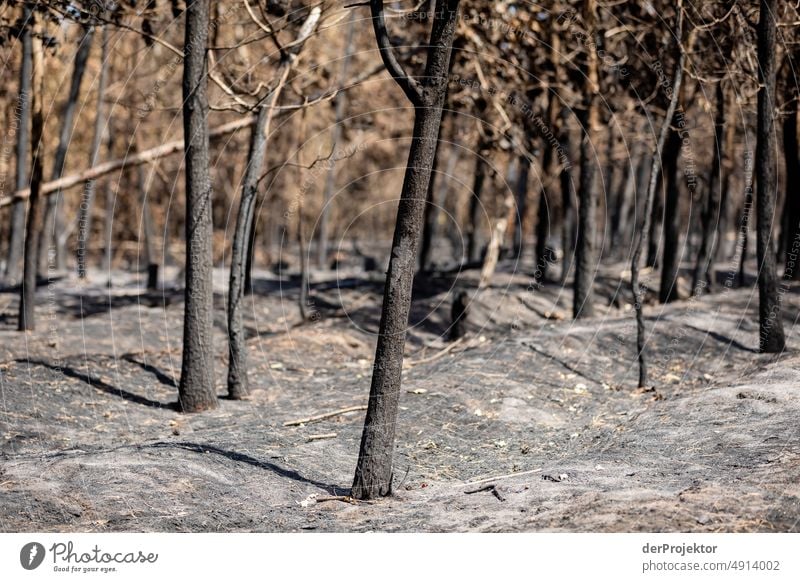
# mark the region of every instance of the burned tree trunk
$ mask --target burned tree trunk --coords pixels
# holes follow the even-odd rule
[[[96,103],[96,115],[89,162],[89,168],[95,167],[98,161],[104,129],[106,122],[104,111],[104,104],[107,73],[108,47],[108,28],[103,26],[102,39],[101,66],[98,83],[98,93]],[[88,248],[88,241],[91,234],[91,222],[95,196],[96,180],[89,180],[85,185],[79,212],[78,229],[78,246],[76,255],[78,275],[81,279],[86,277],[86,256]]]
[[[351,495],[359,500],[390,495],[392,487],[394,439],[400,392],[403,357],[417,249],[424,212],[426,196],[447,88],[447,75],[458,16],[459,0],[443,0],[437,3],[428,47],[426,67],[422,84],[410,78],[396,60],[384,22],[383,0],[370,0],[373,24],[379,48],[385,65],[415,107],[415,123],[401,198],[398,208],[390,260],[384,289],[383,302],[369,401]]]
[[[722,178],[724,153],[725,101],[722,82],[718,82],[716,90],[715,145],[714,156],[708,182],[708,189],[701,217],[702,229],[702,235],[693,278],[692,289],[693,295],[698,296],[702,294],[704,289],[709,288],[713,285],[713,263],[718,243],[718,226],[721,221],[721,208],[723,179]]]
[[[599,84],[598,61],[597,51],[590,47],[587,51],[585,67],[585,93],[583,106],[579,111],[579,116],[584,132],[581,144],[581,166],[578,196],[578,228],[575,258],[576,263],[574,280],[573,315],[575,319],[593,316],[593,282],[597,259],[596,246],[597,224],[597,195],[593,149],[599,129],[600,118],[598,104]],[[584,4],[584,19],[590,38],[596,37],[596,0],[587,0]]]
[[[43,104],[44,92],[44,52],[41,38],[34,35],[32,39],[31,134],[31,147],[32,153],[30,193],[29,204],[24,244],[23,275],[20,291],[20,300],[18,324],[18,331],[35,330],[35,294],[37,282],[37,264],[39,237],[42,226],[42,214],[40,190],[43,179],[43,164],[44,144],[43,140],[44,124]],[[31,16],[31,27],[35,28],[36,16]]]
[[[487,150],[487,146],[482,137],[476,152],[475,169],[472,193],[470,200],[469,213],[469,225],[467,238],[466,255],[467,262],[472,265],[480,262],[482,253],[482,244],[480,232],[481,218],[482,214],[485,215],[485,210],[482,200],[483,189],[487,175],[488,165],[485,157]]]
[[[683,77],[683,70],[686,59],[682,44],[683,30],[683,0],[677,0],[676,31],[678,57],[674,68],[672,86],[666,89],[669,100],[669,105],[661,127],[652,160],[649,183],[644,202],[642,227],[638,232],[638,236],[634,235],[634,249],[631,264],[631,289],[634,300],[634,306],[637,330],[637,347],[639,367],[638,388],[644,388],[647,383],[647,365],[645,353],[645,329],[643,312],[644,292],[639,283],[639,274],[641,258],[649,229],[649,222],[652,216],[653,204],[662,166],[663,152],[668,135],[671,130],[671,125],[678,103]]]
[[[517,223],[515,231],[514,244],[514,257],[519,258],[523,256],[524,242],[524,228],[525,216],[527,212],[528,184],[530,176],[531,164],[530,158],[524,153],[518,155],[516,171],[513,184],[515,197],[517,208]]]
[[[327,175],[324,189],[322,210],[319,219],[319,230],[317,252],[317,264],[320,269],[327,268],[330,210],[336,179],[336,164],[331,164]],[[345,111],[347,94],[345,91],[341,91],[334,97],[335,119],[331,138],[332,146],[330,150],[334,151],[341,137]],[[350,16],[347,32],[347,38],[345,48],[345,54],[342,60],[340,74],[340,83],[345,83],[353,50],[355,27],[355,12],[353,11]]]
[[[777,286],[776,259],[772,244],[772,226],[775,221],[775,202],[777,185],[775,168],[776,162],[776,145],[773,140],[776,79],[775,54],[776,50],[776,20],[777,0],[761,0],[758,28],[758,50],[759,76],[756,163],[757,196],[756,211],[757,257],[758,265],[760,352],[779,353],[785,349],[785,338],[780,312],[781,300]]]
[[[798,113],[797,95],[793,94],[788,104],[789,113],[785,118],[783,124],[783,139],[786,177],[784,213],[787,223],[784,236],[784,247],[786,251],[784,270],[784,278],[790,280],[800,280],[800,266],[798,252],[800,248],[800,153],[798,149],[798,135],[797,131]]]
[[[441,152],[440,148],[443,129],[445,123],[443,114],[443,119],[440,125],[439,133],[427,194],[425,211],[420,245],[419,262],[419,271],[426,272],[430,265],[430,257],[439,216],[436,198],[436,190],[439,174],[438,169]]]
[[[19,99],[16,114],[18,118],[16,153],[16,190],[24,189],[27,184],[27,165],[30,137],[30,113],[32,62],[32,45],[30,27],[30,22],[32,11],[30,7],[26,5],[23,11],[23,26],[21,33],[22,56],[19,83]],[[10,282],[17,282],[20,275],[20,261],[22,257],[25,233],[25,225],[26,203],[20,199],[14,202],[11,214],[10,235],[6,267],[6,276]]]
[[[677,163],[681,144],[681,135],[674,127],[670,132],[663,153],[663,178],[666,184],[666,190],[663,225],[663,237],[664,241],[662,259],[662,266],[659,293],[659,301],[664,304],[678,299],[677,277],[680,263],[679,250],[680,204],[680,192]],[[674,124],[677,119],[673,119]]]
[[[54,157],[52,180],[58,180],[63,175],[68,151],[72,138],[75,114],[78,104],[83,77],[86,69],[86,65],[91,48],[94,32],[94,27],[86,26],[79,42],[69,89],[68,97],[61,115],[61,128],[58,145]],[[62,236],[65,232],[61,201],[61,190],[52,195],[47,197],[44,223],[44,227],[41,231],[38,246],[38,267],[43,273],[49,268],[50,250],[52,243],[54,251],[55,268],[62,271],[65,267],[66,257],[65,249],[66,239]]]
[[[215,385],[213,339],[213,295],[212,266],[213,262],[212,193],[209,171],[209,150],[207,84],[207,59],[206,52],[209,24],[209,0],[189,0],[186,6],[186,12],[183,75],[183,121],[186,150],[185,158],[186,206],[185,233],[186,254],[182,368],[179,386],[179,402],[182,412],[196,412],[215,408],[217,404]]]
[[[242,195],[238,212],[231,252],[228,304],[228,329],[229,363],[227,379],[229,397],[233,399],[244,399],[249,393],[246,360],[247,353],[242,318],[242,303],[244,296],[244,275],[254,222],[254,211],[256,199],[258,180],[262,171],[267,142],[267,137],[265,132],[269,115],[267,108],[260,108],[256,123],[253,127],[251,136],[247,167],[242,187]]]

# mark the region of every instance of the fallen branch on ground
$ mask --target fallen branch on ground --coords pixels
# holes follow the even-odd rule
[[[285,422],[282,426],[296,426],[310,423],[326,419],[340,415],[352,412],[367,410],[367,404],[350,407],[301,419],[292,421]]]

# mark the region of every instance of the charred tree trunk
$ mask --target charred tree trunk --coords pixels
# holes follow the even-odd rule
[[[43,102],[44,94],[44,52],[41,38],[32,35],[31,137],[31,176],[29,204],[24,244],[23,277],[20,289],[20,300],[18,324],[18,331],[35,330],[35,294],[37,282],[37,264],[39,237],[42,226],[42,214],[40,190],[43,179],[43,165],[42,161],[44,145],[43,139],[44,125]],[[36,15],[31,15],[31,27],[35,29]]]
[[[96,113],[93,138],[90,151],[89,167],[95,167],[98,162],[104,128],[106,124],[104,103],[107,72],[108,48],[108,28],[103,26],[102,37],[101,66],[98,83],[98,94],[96,102]],[[78,227],[78,246],[76,255],[78,275],[81,279],[86,277],[86,256],[88,249],[88,242],[91,235],[91,222],[95,196],[96,180],[88,180],[84,187],[83,199],[80,205]],[[59,232],[55,238],[61,237]]]
[[[542,165],[541,187],[537,210],[535,238],[535,266],[534,277],[537,282],[543,282],[547,280],[547,272],[552,259],[553,251],[547,245],[550,229],[550,211],[547,194],[551,184],[556,181],[556,161],[552,145],[548,143],[543,143],[544,151]],[[527,164],[521,169],[521,173],[527,182],[530,163],[526,156],[522,156],[519,164]],[[551,96],[551,101],[555,98]]]
[[[458,16],[459,0],[443,0],[437,3],[429,44],[426,67],[422,84],[408,77],[396,59],[385,26],[382,0],[371,0],[373,23],[381,55],[389,71],[415,106],[415,119],[413,135],[397,217],[383,297],[383,303],[369,401],[352,491],[353,498],[365,499],[389,495],[392,489],[394,440],[400,392],[403,358],[417,250],[424,212],[425,202],[447,88],[447,75]]]
[[[16,190],[20,190],[26,187],[28,176],[27,162],[29,153],[30,131],[30,109],[32,66],[32,45],[30,29],[30,23],[32,12],[31,8],[26,5],[23,11],[23,18],[24,24],[21,35],[22,56],[19,83],[19,99],[16,113],[18,120],[16,151]],[[10,282],[14,283],[18,281],[20,276],[20,261],[23,254],[25,231],[25,225],[26,203],[20,199],[14,202],[11,214],[10,235],[6,267],[6,276]]]
[[[710,288],[714,284],[713,277],[713,266],[716,248],[719,243],[718,228],[721,221],[722,186],[724,182],[722,177],[724,156],[725,106],[725,100],[722,82],[718,82],[716,90],[715,149],[711,170],[708,181],[708,189],[701,217],[702,229],[702,236],[694,272],[692,287],[694,296],[700,296],[705,288]]]
[[[783,138],[786,178],[784,215],[786,216],[787,224],[784,247],[786,251],[784,270],[784,279],[791,280],[800,280],[800,266],[798,252],[800,248],[800,153],[798,149],[798,135],[797,131],[798,113],[797,95],[793,95],[788,105],[790,110],[783,123]]]
[[[317,250],[317,264],[320,269],[327,268],[330,210],[331,202],[335,187],[335,176],[336,164],[331,164],[326,180],[323,197],[323,203],[319,221],[319,230]],[[337,145],[341,138],[342,126],[345,112],[347,93],[341,90],[334,98],[335,116],[335,122],[332,131],[332,150],[335,151]],[[351,12],[347,33],[347,38],[345,48],[345,54],[342,60],[340,74],[340,83],[345,83],[353,50],[355,27],[355,12]]]
[[[776,20],[777,0],[761,0],[758,28],[758,48],[759,76],[756,169],[757,192],[756,217],[759,302],[760,352],[779,353],[785,349],[785,339],[780,310],[781,300],[777,286],[776,259],[772,244],[772,226],[775,221],[775,201],[777,185],[775,168],[776,162],[776,145],[773,140],[776,79],[775,54],[776,50]]]
[[[514,248],[514,254],[515,258],[519,258],[523,255],[524,241],[524,220],[527,213],[528,185],[531,167],[531,159],[524,153],[518,157],[516,171],[514,178],[514,186],[517,209],[517,226],[515,231]]]
[[[71,142],[74,125],[74,117],[78,104],[82,82],[86,68],[86,64],[91,48],[94,32],[94,27],[85,27],[77,51],[67,100],[61,115],[61,129],[58,146],[54,155],[54,162],[52,180],[60,179],[64,172],[67,154]],[[65,232],[61,203],[61,190],[47,197],[44,224],[38,244],[38,267],[43,274],[49,267],[51,244],[54,250],[55,270],[64,271],[66,259],[65,247],[66,239],[61,235]]]
[[[683,70],[686,59],[682,44],[683,36],[683,0],[677,0],[676,32],[678,57],[674,68],[672,86],[668,92],[669,104],[659,135],[653,155],[649,183],[644,203],[642,228],[638,232],[638,236],[634,235],[634,249],[631,265],[631,289],[634,300],[634,306],[637,330],[637,347],[639,368],[638,387],[643,389],[647,384],[647,365],[645,353],[645,328],[643,312],[644,292],[639,283],[639,272],[642,253],[645,245],[650,220],[652,216],[653,203],[662,167],[663,153],[667,138],[671,130],[671,125],[678,103],[683,77]]]
[[[250,249],[258,181],[263,168],[263,161],[265,157],[267,142],[266,130],[269,113],[267,108],[261,108],[251,134],[249,157],[242,188],[242,193],[232,245],[229,284],[228,309],[228,328],[229,362],[227,381],[229,398],[236,399],[245,398],[249,393],[249,386],[246,362],[247,354],[241,304],[244,297],[244,277],[247,258],[246,254]]]
[[[579,187],[578,224],[573,302],[573,317],[576,319],[593,316],[593,283],[597,260],[596,254],[597,216],[597,194],[593,150],[600,123],[598,106],[599,80],[597,51],[589,47],[586,54],[585,75],[586,83],[583,109],[579,111],[580,120],[584,131],[581,144],[581,166]],[[596,37],[595,13],[596,7],[595,0],[587,0],[584,4],[584,18],[590,38]]]
[[[212,192],[209,171],[209,150],[207,86],[207,61],[206,50],[209,26],[209,0],[188,0],[186,10],[183,74],[183,116],[185,152],[186,209],[185,228],[186,255],[182,369],[179,386],[179,402],[182,412],[197,412],[217,407],[214,368],[213,333],[213,294],[212,271],[213,261]]]
[[[626,235],[628,229],[631,211],[637,190],[638,174],[643,173],[646,163],[645,157],[641,152],[641,148],[635,143],[627,170],[624,186],[619,196],[617,207],[612,219],[610,239],[613,253],[620,257],[627,244]]]
[[[488,169],[488,165],[485,157],[487,148],[485,142],[481,141],[478,146],[476,153],[475,169],[472,193],[470,200],[469,213],[469,226],[467,240],[466,257],[469,264],[473,265],[481,261],[482,249],[482,243],[480,234],[481,216],[486,214],[482,199],[483,187],[485,183]]]
[[[674,127],[670,132],[663,154],[663,178],[666,184],[666,192],[663,225],[663,237],[664,241],[659,296],[659,302],[667,303],[678,299],[677,278],[680,264],[679,249],[680,205],[680,190],[678,178],[678,157],[680,153],[681,141],[680,133]]]
[[[443,110],[443,118],[440,126],[439,133],[427,194],[425,211],[420,246],[419,271],[426,272],[430,266],[430,257],[433,246],[433,240],[436,234],[439,212],[436,199],[436,191],[438,179],[438,169],[441,152],[440,147],[442,139],[443,128],[445,123],[444,118],[445,114]]]

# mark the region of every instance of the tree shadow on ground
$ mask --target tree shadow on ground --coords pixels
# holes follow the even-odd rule
[[[270,471],[281,477],[293,480],[298,482],[312,485],[328,492],[332,495],[349,495],[351,489],[329,484],[305,477],[293,470],[284,468],[270,462],[261,460],[244,454],[226,450],[210,445],[188,442],[157,442],[152,444],[145,445],[141,448],[152,448],[156,449],[171,448],[177,448],[200,454],[216,454],[236,462],[243,463],[265,470]]]
[[[89,385],[110,395],[119,397],[133,403],[153,408],[157,408],[171,410],[178,410],[178,403],[164,403],[115,387],[92,375],[78,371],[74,368],[66,366],[58,366],[43,360],[35,360],[17,359],[16,362],[41,366],[60,373],[71,378],[77,379]]]
[[[124,354],[122,359],[138,366],[147,372],[153,374],[160,383],[174,388],[178,388],[178,382],[172,377],[165,373],[157,367],[137,359],[133,354]]]

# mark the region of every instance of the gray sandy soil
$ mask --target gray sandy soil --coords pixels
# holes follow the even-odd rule
[[[39,331],[28,335],[16,333],[16,295],[2,294],[0,384],[0,531],[800,531],[800,358],[794,322],[800,303],[795,289],[789,290],[784,316],[790,349],[780,357],[757,354],[757,295],[751,287],[647,309],[653,390],[636,391],[635,332],[626,286],[614,300],[621,272],[600,273],[597,318],[574,323],[569,319],[570,291],[556,284],[530,289],[530,278],[506,265],[490,288],[476,291],[476,273],[428,281],[417,294],[408,346],[395,460],[394,497],[369,504],[326,498],[346,495],[354,469],[364,414],[363,409],[292,427],[283,423],[366,404],[380,301],[380,281],[317,273],[312,294],[319,318],[299,327],[296,281],[263,274],[247,307],[253,398],[242,403],[221,399],[218,410],[188,417],[174,411],[179,373],[182,300],[176,289],[152,295],[139,292],[135,278],[107,290],[100,279],[85,288],[68,278],[40,291]],[[474,292],[469,337],[453,346],[445,342],[452,285]],[[215,365],[220,396],[225,394],[224,274],[220,270]]]

